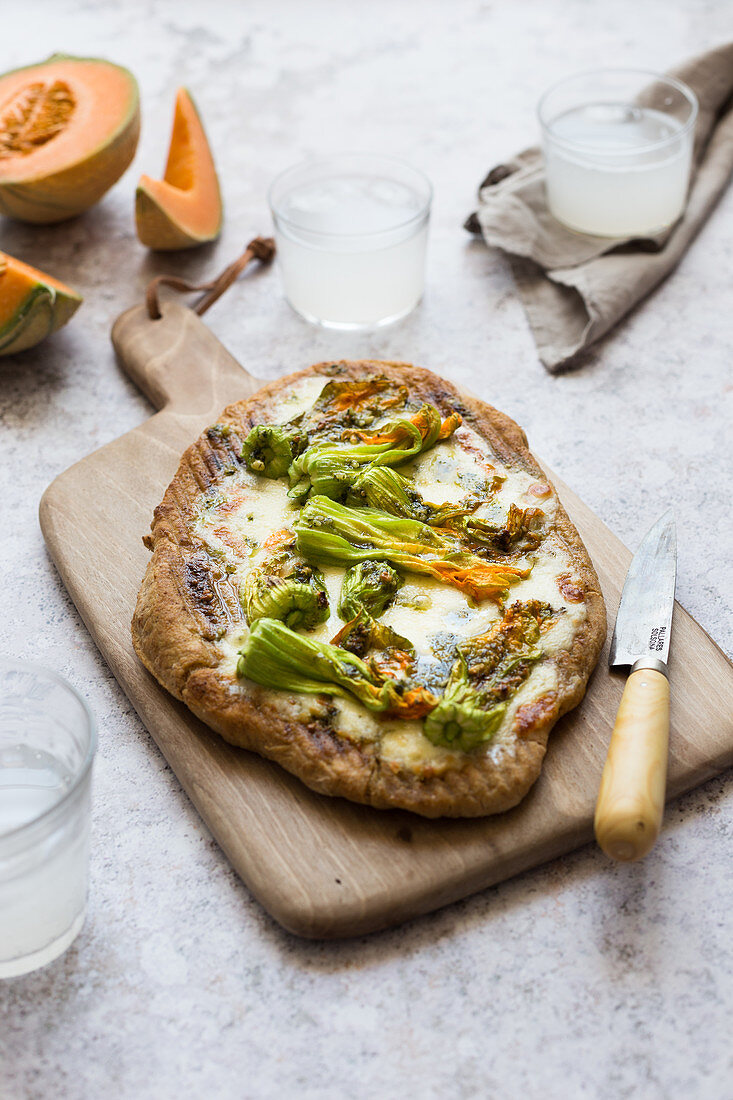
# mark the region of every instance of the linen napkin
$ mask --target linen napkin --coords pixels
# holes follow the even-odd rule
[[[698,96],[700,110],[696,125],[691,184],[685,210],[674,226],[655,236],[642,239],[605,238],[571,232],[551,217],[545,201],[543,153],[537,147],[528,148],[510,161],[493,169],[479,187],[479,210],[468,218],[464,228],[509,254],[515,278],[543,365],[554,374],[570,368],[579,354],[605,334],[672,271],[711,212],[733,173],[733,42],[686,62],[669,73],[687,83]]]

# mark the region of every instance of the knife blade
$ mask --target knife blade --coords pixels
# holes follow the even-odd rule
[[[602,776],[595,814],[595,835],[601,848],[612,858],[622,861],[638,860],[652,849],[661,826],[665,796],[669,730],[669,688],[667,673],[676,577],[676,528],[671,509],[656,522],[642,542],[628,569],[609,653],[610,668],[631,667],[617,715]]]
[[[676,531],[673,513],[670,509],[655,523],[642,542],[629,567],[617,615],[609,656],[609,667],[631,665],[643,658],[655,658],[667,667],[676,579]]]

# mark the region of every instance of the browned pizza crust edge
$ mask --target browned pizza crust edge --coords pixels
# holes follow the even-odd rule
[[[428,817],[472,817],[505,811],[520,802],[539,775],[551,726],[581,700],[605,638],[606,616],[598,579],[584,545],[560,504],[552,527],[566,547],[584,595],[588,615],[570,649],[558,655],[559,689],[519,708],[513,725],[517,736],[496,764],[482,750],[466,755],[459,767],[440,772],[426,769],[419,773],[380,759],[373,742],[356,743],[333,730],[331,698],[313,696],[313,716],[308,722],[287,716],[288,706],[254,684],[247,693],[233,690],[228,679],[216,671],[220,656],[216,638],[243,616],[237,595],[192,533],[197,497],[220,480],[236,461],[243,440],[252,425],[270,420],[270,399],[301,377],[317,372],[327,379],[353,379],[375,371],[408,385],[411,400],[431,402],[445,415],[457,407],[466,422],[484,436],[505,465],[519,465],[544,481],[548,480],[528,449],[525,434],[510,418],[428,371],[401,363],[365,360],[320,363],[266,385],[250,398],[229,406],[219,420],[229,431],[207,430],[187,449],[154,517],[146,543],[153,552],[140,591],[132,624],[133,645],[140,659],[161,684],[229,742],[271,758],[321,794],[338,795],[379,808],[403,808]]]

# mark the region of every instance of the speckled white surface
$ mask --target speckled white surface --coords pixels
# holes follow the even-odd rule
[[[664,68],[731,35],[731,3],[619,0],[606,6],[577,0],[335,3],[330,1],[84,4],[34,0],[30,36],[27,6],[4,12],[2,69],[28,63],[56,50],[111,57],[131,66],[141,80],[145,126],[135,166],[94,212],[70,224],[43,229],[0,223],[0,246],[76,285],[87,298],[74,323],[51,343],[1,366],[3,650],[48,663],[83,690],[99,719],[90,910],[82,935],[63,959],[32,976],[0,983],[0,1095],[4,1100],[289,1097],[596,1097],[604,1099],[732,1098],[731,776],[720,777],[672,806],[654,854],[641,866],[613,866],[593,847],[389,933],[350,943],[305,944],[280,931],[236,879],[97,653],[45,553],[35,515],[42,488],[62,469],[149,415],[150,407],[116,368],[108,341],[109,324],[158,269],[213,272],[268,223],[264,192],[273,174],[304,155],[345,146],[400,154],[426,170],[436,187],[426,300],[411,319],[372,338],[337,336],[307,328],[280,299],[271,273],[239,285],[209,313],[211,328],[254,372],[268,378],[326,356],[364,355],[412,359],[469,385],[525,425],[533,446],[632,547],[664,506],[675,506],[680,534],[679,599],[731,653],[731,275],[733,191],[728,193],[675,275],[573,374],[551,379],[540,366],[505,261],[469,239],[460,228],[484,171],[534,138],[533,104],[546,85],[570,71],[609,63]],[[162,169],[175,87],[185,81],[197,98],[217,154],[227,206],[226,233],[218,246],[185,259],[151,260],[135,240],[131,212],[136,175]]]

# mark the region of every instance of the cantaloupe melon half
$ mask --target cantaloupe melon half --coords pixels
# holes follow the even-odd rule
[[[139,134],[139,100],[137,84],[131,72],[106,60],[55,55],[47,61],[0,75],[0,212],[26,222],[53,223],[77,215],[96,203],[124,172],[134,156]]]
[[[164,180],[155,180],[146,175],[141,176],[136,193],[136,224],[139,238],[144,245],[156,250],[174,250],[188,248],[214,240],[220,234],[222,219],[222,201],[212,154],[199,116],[190,94],[184,87],[177,92],[173,127]]]
[[[4,253],[0,253],[0,356],[10,355],[34,346],[68,321],[82,302],[82,298],[63,283]]]

